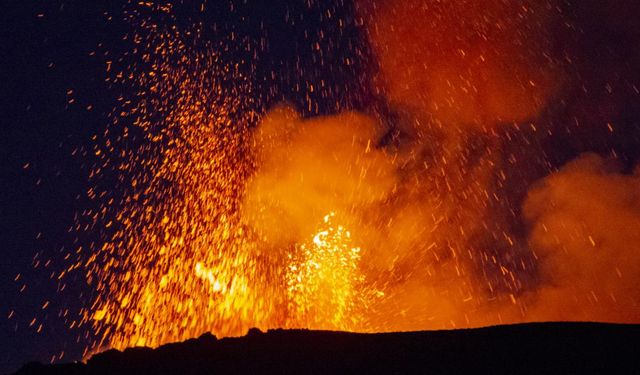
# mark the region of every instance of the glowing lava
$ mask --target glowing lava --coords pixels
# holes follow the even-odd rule
[[[228,39],[215,45],[202,35],[202,24],[179,28],[170,6],[139,3],[162,14],[162,25],[131,12],[139,32],[131,37],[133,63],[119,71],[109,62],[109,83],[135,92],[119,98],[119,107],[112,113],[113,125],[95,139],[91,197],[100,208],[83,212],[76,229],[98,231],[102,237],[87,251],[68,256],[71,264],[58,278],[78,270],[94,291],[74,326],[90,326],[90,352],[104,347],[156,346],[213,332],[217,336],[243,335],[249,328],[295,327],[363,331],[411,330],[476,326],[537,319],[553,320],[569,304],[582,307],[559,292],[551,309],[535,309],[541,282],[536,252],[558,256],[557,245],[546,240],[548,228],[562,233],[566,221],[547,222],[557,216],[544,200],[549,194],[562,203],[562,192],[537,190],[524,211],[535,229],[535,239],[517,228],[520,202],[509,202],[509,184],[517,164],[537,154],[526,134],[538,135],[533,120],[557,91],[555,62],[538,69],[548,59],[546,39],[533,43],[534,53],[523,53],[522,36],[535,33],[556,18],[548,5],[527,7],[494,1],[490,7],[479,1],[424,7],[421,2],[388,1],[389,8],[374,9],[368,26],[386,88],[378,90],[394,114],[348,109],[325,117],[306,118],[286,104],[268,109],[253,92],[246,61],[230,63],[221,57],[244,47],[232,32]],[[623,320],[636,319],[640,299],[633,295],[613,318],[604,303],[601,315],[575,314],[571,317]],[[625,279],[618,258],[613,285],[638,290]],[[605,231],[595,218],[588,234]],[[584,289],[594,295],[591,278],[584,278]],[[573,252],[579,254],[586,244],[576,240]],[[587,216],[577,209],[565,221]],[[421,21],[436,14],[426,32]],[[563,175],[549,181],[565,186]],[[579,224],[574,237],[586,238]],[[625,224],[638,221],[634,210]],[[589,245],[595,248],[599,240],[590,237]],[[577,164],[582,169],[600,162]],[[405,17],[418,11],[425,17]],[[636,189],[636,179],[624,183]],[[622,253],[609,251],[606,259]],[[320,44],[313,50],[323,56]]]
[[[335,224],[335,213],[332,212],[324,217],[322,226],[309,242],[296,246],[295,252],[289,255],[290,262],[287,273],[287,293],[289,300],[289,313],[292,317],[291,326],[326,329],[351,330],[358,327],[359,319],[357,308],[364,303],[365,296],[363,292],[364,276],[359,269],[361,248],[353,246],[350,232],[342,226]]]

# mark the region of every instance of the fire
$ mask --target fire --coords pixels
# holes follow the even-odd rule
[[[136,127],[131,133],[127,127],[117,139],[120,145],[131,144],[133,133],[142,134],[142,146],[104,153],[96,143],[96,154],[104,159],[92,173],[97,185],[93,190],[98,192],[101,174],[105,169],[117,172],[118,186],[125,186],[122,201],[115,203],[112,198],[98,213],[88,212],[94,221],[108,220],[109,235],[103,245],[86,259],[81,257],[70,269],[80,266],[86,270],[86,279],[96,292],[83,315],[82,323],[90,325],[97,338],[88,351],[107,346],[121,349],[137,345],[157,346],[167,342],[183,340],[211,330],[220,335],[237,335],[254,326],[263,327],[272,314],[271,295],[266,285],[271,271],[257,249],[257,244],[243,226],[237,214],[243,183],[251,171],[250,155],[245,151],[248,119],[252,115],[250,95],[240,95],[241,86],[226,88],[223,84],[225,77],[236,76],[238,82],[243,82],[240,74],[220,62],[218,52],[211,45],[192,51],[189,44],[199,31],[182,32],[176,28],[161,29],[151,24],[133,39],[137,46],[147,45],[140,57],[150,68],[131,74],[114,73],[114,82],[135,88],[134,100],[122,100],[122,110],[114,114],[114,121],[130,115]],[[108,186],[95,195],[97,199],[112,194],[112,186]]]
[[[556,316],[531,307],[535,302],[540,268],[535,250],[550,255],[560,245],[547,241],[547,227],[560,233],[566,222],[552,219],[586,217],[578,203],[574,213],[562,215],[541,203],[548,194],[563,202],[562,191],[534,190],[523,210],[535,231],[530,239],[513,228],[519,207],[507,202],[508,168],[524,157],[506,146],[520,135],[507,124],[532,120],[560,90],[556,63],[541,64],[549,59],[547,40],[535,42],[533,54],[518,53],[523,43],[511,37],[527,29],[537,31],[553,20],[551,8],[534,0],[529,8],[492,0],[490,8],[477,0],[455,4],[388,1],[370,12],[370,39],[381,66],[378,87],[398,115],[351,111],[308,119],[286,104],[266,110],[258,101],[242,64],[228,63],[222,58],[229,45],[203,42],[202,24],[185,30],[171,23],[171,7],[159,6],[170,25],[137,20],[143,30],[131,38],[136,62],[120,71],[109,62],[110,83],[131,88],[135,94],[119,98],[120,106],[112,115],[114,123],[96,143],[93,152],[98,159],[88,195],[101,203],[100,209],[84,212],[81,228],[100,231],[104,238],[90,252],[78,253],[61,276],[80,269],[93,291],[77,325],[89,326],[93,338],[89,351],[106,347],[155,346],[212,332],[219,336],[239,335],[251,328],[304,328],[361,331],[388,331],[480,326]],[[406,15],[441,13],[426,30]],[[580,238],[604,231],[593,218],[589,231],[575,224]],[[571,254],[579,254],[584,244],[570,237]],[[627,319],[629,307],[640,305],[634,295],[619,315]],[[577,190],[561,176],[550,179],[557,184]],[[627,268],[616,262],[619,275],[631,273],[635,262]],[[595,248],[604,235],[589,237],[588,245]],[[514,21],[503,24],[495,20],[513,14]],[[567,301],[560,291],[553,300]],[[608,290],[619,290],[616,278]],[[586,291],[591,280],[583,276]]]
[[[104,161],[94,169],[94,196],[98,199],[111,194],[111,185],[99,192],[100,174],[106,170],[115,171],[125,194],[121,202],[104,205],[100,213],[88,212],[92,219],[108,221],[109,234],[103,245],[86,259],[81,256],[71,268],[83,267],[87,280],[96,292],[83,313],[81,324],[88,325],[97,339],[87,350],[91,352],[104,347],[123,348],[142,345],[155,347],[164,343],[184,340],[210,331],[219,336],[241,335],[252,327],[311,327],[329,329],[356,329],[359,325],[356,309],[362,302],[363,275],[359,271],[360,249],[351,244],[351,235],[345,226],[333,224],[334,213],[328,214],[317,234],[308,233],[314,240],[286,245],[274,244],[260,234],[242,214],[247,185],[255,176],[264,161],[252,146],[253,132],[249,126],[257,116],[251,97],[251,89],[235,66],[226,66],[220,58],[217,46],[207,45],[195,50],[190,44],[199,38],[199,30],[185,32],[176,27],[163,28],[150,23],[133,39],[143,52],[140,57],[151,68],[141,71],[137,66],[129,67],[135,74],[114,71],[115,83],[132,86],[137,91],[132,100],[122,99],[122,109],[114,113],[114,123],[129,117],[136,126],[135,130],[126,129],[116,140],[125,146],[134,131],[142,133],[142,148],[116,148],[110,143],[110,153],[96,143],[96,153]]]
[[[322,226],[309,242],[298,245],[293,253],[288,255],[289,261],[286,277],[287,281],[287,293],[292,326],[311,328],[346,330],[352,330],[361,323],[357,308],[365,302],[365,293],[363,293],[364,277],[359,268],[361,248],[353,246],[350,232],[342,226],[335,224],[335,213],[331,212],[324,217]]]

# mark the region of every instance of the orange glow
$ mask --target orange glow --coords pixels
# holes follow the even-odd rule
[[[212,332],[218,336],[242,335],[250,328],[307,328],[372,332],[470,327],[542,319],[636,320],[640,298],[617,280],[633,273],[633,255],[621,250],[605,229],[579,207],[565,212],[545,207],[547,194],[560,202],[574,202],[563,195],[574,186],[562,178],[565,172],[547,178],[551,188],[532,190],[524,205],[524,218],[533,231],[520,237],[511,232],[503,201],[500,190],[506,186],[504,136],[497,132],[503,124],[534,119],[563,85],[559,68],[549,59],[545,25],[555,20],[550,9],[533,0],[517,6],[500,1],[431,2],[392,0],[362,10],[381,71],[376,86],[399,114],[391,132],[382,115],[352,111],[305,119],[292,107],[282,104],[263,112],[257,108],[250,84],[237,65],[227,64],[219,57],[225,46],[191,46],[200,31],[146,24],[133,39],[141,61],[122,73],[109,63],[110,83],[135,87],[134,98],[121,98],[121,107],[111,115],[115,122],[92,152],[100,160],[91,173],[96,180],[107,170],[117,175],[118,188],[124,191],[121,201],[113,202],[111,188],[91,188],[88,195],[103,203],[99,210],[84,213],[105,238],[93,254],[82,253],[64,273],[79,268],[95,292],[83,313],[83,322],[97,339],[88,350],[160,345]],[[583,314],[558,314],[579,304],[566,304],[567,288],[528,290],[525,280],[549,272],[554,282],[579,281],[580,293],[593,289],[589,277],[552,270],[587,248],[606,247],[612,269],[619,270],[598,293],[624,304],[610,315],[608,301]],[[620,182],[620,202],[637,186],[636,177]],[[583,268],[598,276],[597,264],[585,259]],[[605,199],[587,189],[579,193],[593,201]],[[588,182],[608,185],[603,179],[577,174]],[[613,230],[624,233],[623,222],[612,221]],[[524,50],[522,35],[536,35]],[[136,124],[133,130],[118,122],[126,118]],[[639,216],[626,212],[635,229]],[[584,218],[588,225],[566,225]],[[119,134],[112,144],[109,131]],[[170,15],[170,7],[156,9]]]
[[[250,96],[239,94],[245,87],[224,88],[222,78],[235,76],[238,83],[243,79],[235,70],[220,63],[217,50],[208,45],[201,51],[191,50],[188,43],[199,31],[183,33],[176,29],[158,30],[158,25],[150,24],[134,39],[139,46],[146,45],[140,57],[150,68],[130,75],[114,72],[111,81],[136,87],[137,102],[123,100],[123,110],[114,114],[114,120],[130,116],[145,136],[141,149],[101,149],[102,145],[96,144],[96,153],[104,162],[93,171],[97,178],[104,169],[118,171],[120,184],[129,185],[117,209],[107,204],[100,213],[92,214],[96,219],[104,217],[111,234],[101,249],[77,264],[86,269],[86,278],[97,292],[90,307],[84,311],[84,323],[91,325],[98,339],[88,351],[104,347],[123,348],[138,345],[155,346],[196,336],[208,330],[220,335],[238,335],[255,326],[264,327],[274,314],[273,299],[267,285],[271,266],[260,253],[251,234],[246,232],[237,214],[243,183],[252,169],[250,154],[243,151],[247,137],[247,119],[252,116]],[[131,136],[126,128],[118,140],[124,145]]]
[[[437,119],[447,128],[469,127],[487,129],[499,124],[528,120],[536,115],[559,88],[562,81],[560,70],[552,56],[548,33],[559,16],[546,1],[530,0],[519,2],[508,2],[499,0],[424,1],[420,0],[365,0],[358,1],[362,14],[369,18],[368,31],[380,62],[380,75],[378,84],[393,102]]]
[[[361,249],[353,246],[350,232],[341,225],[334,225],[335,213],[332,212],[324,217],[322,226],[309,242],[297,246],[295,252],[289,256],[289,262],[287,272],[287,296],[289,301],[290,325],[313,329],[353,330],[358,328],[361,318],[357,309],[366,303],[363,290],[364,277],[361,273],[359,267]]]

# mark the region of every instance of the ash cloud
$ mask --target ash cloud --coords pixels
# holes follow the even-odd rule
[[[359,1],[361,15],[370,20],[367,30],[379,62],[378,89],[384,92],[392,103],[433,119],[451,132],[469,127],[487,130],[500,124],[533,119],[546,106],[551,97],[561,89],[563,81],[561,66],[554,55],[550,35],[555,24],[560,21],[558,10],[546,1],[530,0],[522,2],[507,2],[499,0],[433,1],[409,0],[405,1]]]
[[[602,124],[592,121],[579,133],[566,123],[590,111],[590,96],[575,96],[576,90],[591,86],[575,77],[590,70],[587,60],[564,28],[573,28],[559,3],[531,0],[523,2],[485,1],[444,1],[438,2],[382,0],[356,3],[379,66],[373,85],[392,114],[350,112],[304,120],[291,107],[281,106],[268,113],[253,134],[257,171],[248,184],[242,206],[242,217],[280,260],[293,245],[308,240],[321,216],[333,211],[351,231],[354,243],[362,248],[361,269],[369,289],[383,292],[365,306],[363,330],[409,330],[476,326],[537,320],[594,320],[624,322],[638,322],[638,261],[632,244],[638,243],[638,174],[623,175],[597,155],[584,155],[544,178],[551,166],[542,146],[550,138],[579,142],[601,132]],[[568,159],[558,149],[552,159]]]
[[[290,107],[280,106],[270,112],[256,129],[253,138],[256,157],[256,173],[248,183],[241,210],[243,219],[272,252],[272,257],[282,262],[294,245],[310,240],[321,217],[333,212],[337,221],[349,230],[354,244],[362,249],[362,257],[359,267],[365,278],[361,293],[374,295],[363,308],[359,330],[403,330],[481,325],[494,321],[495,313],[484,311],[487,299],[485,280],[478,281],[474,271],[476,250],[469,248],[469,238],[477,231],[487,197],[479,192],[488,176],[489,164],[481,160],[470,163],[456,157],[444,162],[435,160],[442,157],[440,152],[417,157],[411,145],[406,148],[384,144],[385,128],[377,118],[354,112],[303,120]],[[468,170],[461,171],[461,164],[468,164]],[[470,187],[463,185],[473,179]]]
[[[592,320],[614,322],[635,322],[640,316],[640,253],[637,248],[640,241],[640,166],[631,174],[622,174],[617,164],[594,154],[585,154],[570,162],[558,171],[546,177],[530,190],[524,204],[524,217],[530,228],[528,239],[529,246],[540,260],[540,270],[542,274],[542,284],[536,292],[536,302],[532,311],[532,317],[542,320]]]
[[[331,212],[335,212],[340,216],[353,216],[354,212],[365,210],[373,205],[384,201],[398,185],[392,158],[376,146],[382,136],[381,127],[373,118],[355,112],[304,120],[291,107],[281,106],[271,111],[257,128],[253,138],[258,166],[258,173],[249,181],[242,210],[243,216],[264,240],[284,248],[288,243],[303,242],[310,235],[319,219]]]

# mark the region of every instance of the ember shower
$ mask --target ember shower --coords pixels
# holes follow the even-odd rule
[[[537,320],[585,320],[639,322],[639,254],[629,244],[640,243],[640,176],[615,167],[615,154],[583,154],[564,165],[553,165],[540,144],[570,124],[558,123],[555,113],[568,102],[576,86],[576,52],[558,45],[556,32],[573,33],[561,2],[446,1],[363,0],[355,3],[307,1],[268,5],[257,11],[239,1],[217,6],[206,1],[196,7],[152,2],[130,3],[123,12],[132,29],[125,37],[131,50],[104,58],[112,87],[123,92],[108,128],[95,141],[91,196],[101,207],[79,215],[77,227],[101,232],[105,241],[69,257],[69,267],[57,276],[82,273],[93,291],[78,319],[69,324],[92,331],[89,352],[105,347],[154,346],[211,332],[219,336],[239,335],[251,328],[297,327],[371,332],[466,327]],[[283,27],[273,26],[256,16],[261,10],[280,14]],[[277,44],[289,31],[298,39],[292,46]],[[614,115],[604,125],[609,133],[616,128]],[[233,26],[226,16],[248,28]]]

